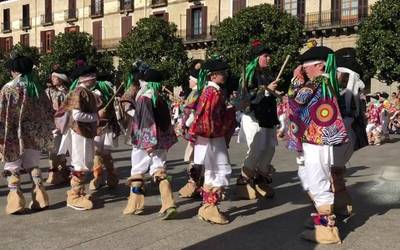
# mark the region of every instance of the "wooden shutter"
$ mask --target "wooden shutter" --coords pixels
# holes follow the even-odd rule
[[[23,9],[22,13],[23,19],[23,27],[31,26],[30,25],[30,11],[29,4],[25,4],[27,5],[23,5]]]
[[[202,9],[202,37],[205,38],[207,37],[208,24],[207,19],[207,6],[203,6]]]
[[[52,45],[55,39],[55,30],[49,30],[44,32],[45,36],[44,34],[45,38],[45,46],[44,44],[45,53],[49,53],[52,52]],[[48,44],[47,42],[48,40]]]
[[[368,0],[359,0],[358,3],[358,13],[359,19],[360,19],[364,18],[368,16]]]
[[[5,38],[0,38],[0,50],[3,54],[5,51]]]
[[[239,0],[232,0],[232,15],[235,15],[239,10]]]
[[[7,51],[6,52],[10,53],[12,51],[13,45],[13,37],[11,36],[6,38],[8,41],[8,45],[9,45],[6,49]]]
[[[121,36],[122,38],[127,37],[132,28],[132,16],[123,16],[125,17],[121,17]]]
[[[25,46],[29,46],[29,34],[21,34],[20,37],[20,43]]]
[[[91,16],[95,15],[95,0],[91,0],[91,13],[90,11],[91,15]]]
[[[3,28],[6,30],[10,30],[11,28],[10,13],[10,9],[4,9],[3,12]]]
[[[331,5],[332,9],[331,16],[331,21],[332,25],[338,24],[340,23],[341,15],[341,0],[331,0]]]
[[[186,38],[189,39],[192,37],[192,9],[190,8],[186,10]]]
[[[96,21],[92,23],[93,33],[94,46],[98,49],[100,49],[102,45],[102,21]]]
[[[45,0],[45,22],[47,23],[52,22],[52,0]]]
[[[167,22],[169,22],[169,14],[170,13],[166,12],[164,13],[163,14],[163,19]]]
[[[45,53],[46,52],[45,43],[46,35],[46,31],[41,31],[40,34],[40,47],[41,53]]]
[[[300,22],[304,23],[305,17],[305,0],[298,0],[297,3],[297,14],[298,18],[300,21]]]
[[[76,18],[76,0],[69,0],[68,5],[68,18]]]

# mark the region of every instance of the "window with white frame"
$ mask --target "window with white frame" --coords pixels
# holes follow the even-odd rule
[[[288,13],[293,14],[291,15],[297,16],[298,5],[298,1],[296,0],[284,0],[284,4],[283,6],[285,11]]]
[[[359,1],[360,0],[342,0],[341,13],[342,18],[359,16],[358,15]]]

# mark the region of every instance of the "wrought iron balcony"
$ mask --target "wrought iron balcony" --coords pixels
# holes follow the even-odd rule
[[[5,23],[1,23],[1,32],[4,33],[10,33],[11,31],[11,23],[9,22],[3,22]]]
[[[49,13],[41,15],[41,20],[40,22],[42,26],[46,26],[53,25],[54,15],[53,13]]]
[[[354,8],[356,9],[351,9],[339,11],[327,11],[310,13],[306,14],[304,22],[304,27],[306,31],[318,30],[334,28],[343,28],[356,26],[360,24],[369,14],[369,8]]]
[[[27,30],[31,29],[31,22],[30,18],[23,18],[19,20],[20,25],[20,29],[23,30]]]
[[[151,3],[151,7],[153,8],[166,6],[167,4],[167,0],[152,0]]]
[[[177,30],[177,31],[176,35],[181,38],[182,38],[186,49],[189,49],[204,48],[209,46],[216,41],[215,35],[215,31],[218,26],[216,25],[209,25],[207,28],[207,33],[198,35],[188,34],[187,33],[188,31],[184,29]]]
[[[74,22],[78,20],[79,15],[79,11],[76,7],[76,9],[69,9],[64,11],[64,20],[67,22]]]
[[[134,9],[134,0],[120,0],[120,12],[132,12]]]
[[[103,17],[104,15],[104,8],[103,4],[100,4],[96,5],[90,5],[90,17],[92,18]]]

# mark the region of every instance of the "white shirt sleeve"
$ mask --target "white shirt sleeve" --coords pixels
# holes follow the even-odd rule
[[[85,113],[77,109],[73,109],[72,112],[72,116],[74,120],[81,122],[90,123],[95,122],[98,120],[98,116],[97,113]]]

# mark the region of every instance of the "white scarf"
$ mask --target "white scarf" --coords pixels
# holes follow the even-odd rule
[[[136,98],[136,102],[140,96],[144,96],[150,98],[152,98],[153,94],[154,91],[151,89],[147,89],[147,87],[148,83],[146,81],[140,80],[139,79],[140,87],[140,88],[138,92]]]
[[[356,106],[356,115],[358,116],[360,109],[359,104],[360,100],[359,95],[359,90],[361,90],[365,88],[365,86],[364,82],[360,79],[360,75],[357,73],[347,68],[342,67],[338,67],[337,70],[340,72],[349,74],[349,79],[346,88],[345,96],[346,112],[349,113],[351,112],[351,100],[353,96]]]

